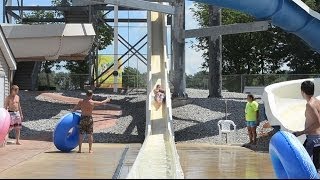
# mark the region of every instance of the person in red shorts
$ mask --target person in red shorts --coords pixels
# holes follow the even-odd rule
[[[11,130],[15,129],[16,144],[19,145],[21,145],[20,141],[20,132],[22,127],[22,123],[23,117],[22,111],[20,103],[20,98],[18,94],[19,90],[19,88],[17,85],[13,85],[10,90],[10,95],[6,97],[5,104],[5,109],[7,109],[10,115],[11,119],[10,128],[8,133],[8,135]]]

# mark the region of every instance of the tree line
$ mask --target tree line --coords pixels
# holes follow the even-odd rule
[[[293,34],[284,31],[276,27],[272,27],[268,31],[247,33],[228,35],[223,35],[222,40],[223,49],[222,56],[222,73],[226,75],[231,74],[254,74],[287,73],[299,74],[320,73],[320,54],[314,51],[302,40]],[[222,9],[222,24],[225,25],[229,24],[253,22],[254,18],[246,14],[236,11],[228,9]],[[195,18],[201,27],[208,27],[210,18],[208,11],[209,6],[204,4],[195,3],[195,8],[192,9]],[[208,38],[197,38],[197,42],[193,43],[192,47],[198,51],[203,50],[202,56],[205,60],[202,64],[202,70],[208,70]],[[303,0],[309,7],[316,11],[320,12],[320,1],[312,0]],[[289,70],[282,70],[286,65]]]
[[[298,37],[292,34],[286,32],[277,27],[273,27],[267,31],[228,35],[224,35],[222,40],[223,48],[222,72],[224,75],[237,74],[268,74],[272,73],[279,74],[287,73],[298,74],[315,74],[320,73],[320,56],[308,46]],[[189,87],[200,82],[202,83],[207,75],[208,63],[208,38],[197,38],[197,42],[192,45],[196,50],[204,50],[202,56],[205,60],[202,64],[202,71],[192,76],[187,76],[187,86]],[[237,23],[253,22],[254,18],[246,14],[236,11],[228,9],[222,9],[222,25]],[[99,49],[101,50],[111,44],[113,39],[113,28],[102,22],[99,22],[97,30],[98,31],[100,44]],[[191,9],[194,13],[194,15],[200,26],[205,27],[209,26],[209,15],[208,10],[209,6],[204,4],[196,3],[195,8]],[[63,67],[67,69],[71,74],[87,74],[89,68],[88,61],[67,61]],[[32,11],[23,15],[28,19],[35,19],[61,17],[64,16],[63,12]],[[125,86],[134,87],[134,84],[140,84],[143,79],[141,73],[136,73],[137,70],[131,69],[125,69],[124,74],[137,74],[137,80],[132,80],[124,78]],[[46,78],[48,85],[53,80],[49,78],[48,74],[52,73],[52,68],[57,65],[55,61],[46,61],[42,63],[41,72],[47,74]],[[303,0],[309,7],[316,11],[320,11],[320,1],[312,0]],[[63,5],[70,5],[70,0],[52,0],[52,5],[58,6]],[[98,16],[103,16],[103,11],[97,13]],[[284,65],[288,67],[288,70],[283,70]],[[58,65],[58,69],[62,67]]]

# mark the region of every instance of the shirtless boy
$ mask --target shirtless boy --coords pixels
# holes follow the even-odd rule
[[[305,128],[303,131],[295,132],[294,131],[294,135],[299,136],[303,134],[306,134],[307,139],[304,143],[304,146],[306,149],[311,158],[312,158],[313,154],[313,149],[316,145],[320,145],[320,117],[319,113],[320,109],[320,101],[313,96],[314,94],[314,83],[310,81],[304,81],[301,85],[301,93],[303,97],[307,102],[306,104],[305,117],[306,117],[305,124]]]
[[[89,89],[86,93],[86,98],[83,98],[85,99],[79,101],[77,105],[73,108],[72,112],[76,111],[77,109],[81,109],[81,115],[79,127],[80,132],[79,139],[79,149],[78,153],[81,153],[81,148],[83,140],[83,135],[84,133],[88,135],[89,147],[89,153],[92,153],[93,133],[93,123],[92,112],[95,106],[98,106],[106,104],[106,103],[111,101],[110,100],[109,98],[103,101],[96,101],[92,100],[93,94],[94,93],[90,90]]]
[[[19,88],[17,85],[13,85],[10,90],[10,95],[6,97],[5,104],[5,109],[7,109],[10,115],[11,119],[10,127],[9,132],[13,129],[15,129],[16,144],[18,145],[22,144],[19,142],[20,136],[20,131],[22,126],[22,122],[23,116],[20,104],[20,97],[18,96]]]

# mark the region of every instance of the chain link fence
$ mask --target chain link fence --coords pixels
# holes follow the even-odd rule
[[[248,74],[244,75],[222,75],[222,89],[231,92],[243,92],[245,86],[262,86],[264,87],[274,83],[285,81],[300,79],[311,78],[320,78],[320,74]],[[38,76],[38,90],[71,90],[84,89],[89,83],[89,75],[87,74],[54,73],[50,74],[40,73]],[[118,86],[127,89],[147,89],[147,74],[140,74],[138,75],[122,75],[122,82],[119,82]],[[191,79],[187,78],[187,88],[205,89],[206,91],[208,88],[208,77],[204,75],[204,78],[198,79]],[[108,87],[112,89],[112,86]]]
[[[262,86],[264,87],[269,85],[275,83],[292,80],[310,78],[320,78],[320,74],[248,74],[244,75],[223,75],[222,78],[222,90],[224,90],[232,92],[243,92],[245,86]],[[208,78],[206,77],[202,79],[192,80],[187,81],[187,87],[190,88],[204,89],[207,90],[208,88]]]
[[[89,85],[89,74],[81,74],[59,73],[49,73],[51,74],[40,73],[38,76],[38,90],[80,90],[85,89],[86,86]],[[146,75],[142,74],[138,75],[122,75],[122,82],[118,80],[118,87],[122,88],[135,89],[139,88],[140,89],[146,89],[147,85],[146,81],[147,79]],[[106,88],[113,88],[112,84]]]

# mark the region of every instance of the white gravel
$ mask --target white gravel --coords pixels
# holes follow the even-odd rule
[[[173,108],[173,114],[175,134],[175,139],[177,142],[202,143],[225,144],[225,139],[220,143],[217,122],[222,119],[225,119],[225,100],[227,100],[227,119],[233,120],[237,126],[237,130],[236,141],[232,144],[244,144],[248,142],[248,137],[244,119],[244,109],[246,101],[246,94],[227,92],[223,92],[223,98],[207,98],[208,94],[208,90],[187,89],[190,102],[184,106]],[[94,134],[95,142],[142,143],[144,139],[145,121],[145,106],[146,94],[142,91],[134,91],[127,95],[118,95],[106,94],[101,90],[96,90],[94,99],[101,100],[111,96],[113,104],[121,105],[123,111],[115,126],[105,129],[100,130]],[[64,104],[48,99],[41,98],[38,92],[21,91],[21,102],[25,118],[22,131],[22,138],[30,138],[43,135],[43,133],[52,134],[55,126],[59,119],[69,111],[73,106]],[[59,93],[67,96],[78,97],[83,97],[84,93],[80,91],[67,91]],[[258,141],[258,147],[262,150],[267,150],[268,146],[268,138],[260,138]],[[258,134],[262,129],[263,121],[257,129]],[[259,98],[257,101],[261,104],[260,109],[264,108]],[[264,131],[270,131],[273,129],[267,129]]]

